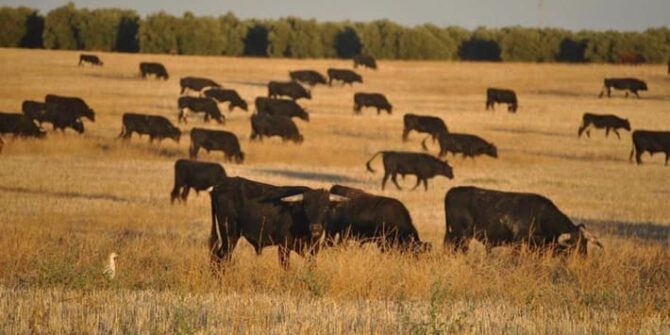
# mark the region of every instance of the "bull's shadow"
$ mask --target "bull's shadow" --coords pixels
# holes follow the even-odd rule
[[[497,127],[489,127],[488,130],[499,132],[502,132],[518,134],[533,134],[546,136],[557,137],[563,137],[565,138],[570,137],[574,137],[574,134],[563,133],[559,132],[546,131],[530,129],[511,128]]]
[[[263,173],[297,179],[309,180],[314,181],[320,181],[330,183],[357,183],[361,182],[361,180],[343,175],[330,173],[307,171],[297,171],[285,170],[266,168],[257,168],[252,171]]]
[[[44,196],[44,195],[53,197],[62,198],[78,199],[93,200],[105,200],[118,203],[128,203],[133,202],[129,199],[125,198],[107,194],[94,193],[92,194],[87,194],[76,192],[70,192],[41,190],[37,190],[19,187],[14,187],[0,186],[0,191],[5,192],[9,192]]]
[[[556,158],[564,160],[582,162],[601,162],[605,161],[623,163],[629,163],[628,156],[626,155],[620,157],[612,155],[596,155],[590,154],[582,155],[570,153],[561,153],[541,151],[527,150],[504,149],[498,151],[507,152],[514,152],[536,156],[539,156],[552,158]]]
[[[267,82],[257,81],[227,81],[226,84],[228,83],[235,84],[251,86],[256,87],[266,87],[268,83]]]
[[[628,222],[620,221],[600,220],[573,218],[573,221],[578,224],[585,224],[587,228],[600,234],[617,236],[618,237],[643,239],[644,240],[660,242],[666,244],[670,243],[670,226],[649,222]]]
[[[144,80],[140,77],[139,73],[132,74],[112,73],[86,73],[85,76],[90,77],[104,79],[113,79],[133,81],[142,81]]]

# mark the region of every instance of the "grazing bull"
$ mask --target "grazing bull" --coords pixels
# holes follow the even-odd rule
[[[42,138],[46,136],[45,132],[36,124],[35,124],[33,120],[22,114],[4,113],[0,112],[0,135],[5,134],[13,134],[15,138],[16,136],[25,137],[31,137]]]
[[[272,99],[264,97],[257,97],[255,101],[256,109],[259,114],[265,114],[288,117],[289,118],[296,117],[309,123],[309,114],[299,105],[295,101],[286,99]]]
[[[604,81],[604,85],[603,89],[599,95],[601,99],[606,91],[608,98],[611,97],[611,89],[613,88],[619,90],[626,90],[625,97],[628,99],[629,91],[636,95],[637,98],[640,98],[638,91],[644,91],[648,90],[647,84],[643,81],[635,78],[605,78]]]
[[[518,106],[518,102],[516,94],[513,90],[496,88],[488,88],[487,91],[486,110],[494,110],[495,103],[503,103],[508,104],[508,112],[516,113]]]
[[[311,99],[312,97],[310,92],[306,90],[303,86],[293,81],[287,82],[270,81],[268,84],[268,97],[273,98],[280,96],[286,96],[290,97],[294,101],[302,98]]]
[[[177,198],[185,203],[191,188],[195,189],[197,193],[219,184],[224,181],[226,177],[226,173],[224,169],[220,164],[214,163],[194,161],[185,159],[180,159],[176,161],[174,168],[175,172],[175,183],[170,195],[172,204]]]
[[[261,254],[263,248],[270,246],[278,246],[279,262],[285,270],[289,267],[289,258],[291,249],[304,257],[307,252],[314,256],[318,251],[318,243],[324,232],[331,202],[346,200],[342,197],[329,194],[327,190],[302,187],[282,187],[261,183],[238,177],[227,178],[210,192],[212,209],[212,224],[209,242],[213,266],[223,266],[231,260],[233,251],[240,237],[244,237],[254,248],[257,254]]]
[[[52,108],[59,113],[63,112],[72,114],[74,117],[79,118],[84,117],[88,119],[92,122],[95,122],[95,115],[94,111],[89,107],[83,99],[76,97],[70,97],[48,94],[45,98],[45,102],[47,106],[47,109]]]
[[[221,85],[215,81],[208,78],[198,77],[184,77],[180,79],[180,88],[181,86],[180,94],[184,94],[188,90],[192,90],[196,92],[201,92],[204,88],[209,87],[216,87],[221,88]]]
[[[616,64],[627,64],[636,65],[641,64],[646,62],[646,61],[645,57],[641,54],[637,52],[621,52],[617,54]]]
[[[77,114],[72,112],[69,110],[63,109],[57,105],[53,105],[47,104],[47,122],[52,123],[54,130],[60,130],[64,133],[66,128],[71,128],[81,135],[85,130],[84,125],[81,119]]]
[[[237,107],[245,111],[249,110],[248,109],[248,105],[246,101],[240,97],[240,96],[235,90],[231,89],[212,88],[205,91],[204,94],[205,97],[213,99],[220,103],[229,102],[228,111],[232,112],[235,107]]]
[[[264,136],[270,137],[275,136],[279,136],[283,142],[289,141],[289,140],[299,144],[303,142],[304,138],[300,133],[295,123],[291,119],[286,117],[263,114],[254,114],[251,118],[251,124],[252,132],[250,138],[252,141],[257,139],[262,140]]]
[[[583,116],[583,120],[581,125],[578,130],[578,137],[580,137],[585,130],[587,137],[590,137],[590,129],[592,125],[595,128],[600,129],[605,128],[606,130],[605,136],[607,137],[611,129],[616,135],[620,140],[620,136],[618,129],[622,128],[630,132],[631,128],[628,119],[623,119],[617,116],[609,114],[599,114],[585,113]]]
[[[155,62],[141,62],[139,65],[140,75],[142,79],[146,79],[150,75],[154,75],[158,79],[168,80],[169,78],[168,72],[163,64]]]
[[[369,93],[359,92],[354,94],[354,111],[356,114],[360,114],[363,107],[375,107],[379,116],[381,110],[386,110],[387,114],[392,114],[392,106],[384,95],[379,93]]]
[[[47,112],[47,108],[46,104],[38,101],[25,100],[22,104],[22,113],[31,119],[39,123],[40,125],[45,122],[51,122],[49,116]]]
[[[178,107],[179,111],[178,120],[187,123],[187,111],[198,113],[204,113],[204,121],[208,123],[210,117],[217,121],[220,125],[225,123],[225,119],[220,110],[215,100],[207,97],[198,97],[182,96],[178,98]]]
[[[389,249],[397,249],[401,251],[417,252],[428,251],[432,248],[430,243],[422,242],[414,225],[409,212],[403,203],[394,198],[372,195],[361,190],[340,185],[335,185],[330,188],[330,193],[345,197],[351,200],[334,206],[328,219],[326,231],[326,243],[332,245],[339,234],[339,244],[348,239],[358,240],[361,244],[369,242],[376,243],[382,251]]]
[[[305,83],[311,86],[314,86],[318,84],[326,84],[326,78],[320,73],[316,71],[312,70],[298,70],[294,71],[289,71],[289,75],[292,81],[298,82]]]
[[[630,154],[629,161],[632,160],[634,153],[635,155],[637,165],[642,164],[641,156],[646,150],[652,157],[654,153],[660,152],[665,153],[665,165],[667,166],[670,156],[670,131],[658,131],[634,130],[632,134],[633,147]]]
[[[375,70],[377,69],[377,65],[375,60],[372,56],[368,55],[366,55],[358,54],[353,57],[354,67],[356,69],[359,65],[368,68]]]
[[[560,211],[552,201],[540,195],[528,193],[503,192],[467,186],[451,188],[447,193],[444,202],[446,217],[446,232],[444,240],[445,249],[467,251],[469,242],[473,238],[485,244],[488,252],[493,247],[507,244],[518,246],[525,243],[534,248],[552,248],[558,251],[576,250],[581,254],[587,254],[587,242],[592,242],[601,247],[600,242],[581,225],[575,225],[565,214]]]
[[[191,145],[189,151],[190,159],[196,159],[200,148],[204,148],[208,153],[211,151],[222,151],[225,155],[227,161],[235,160],[235,162],[239,164],[243,162],[244,158],[244,154],[241,150],[239,141],[236,135],[230,132],[217,130],[213,130],[198,128],[193,128],[190,135],[191,139]]]
[[[90,54],[80,54],[79,58],[79,62],[78,65],[81,66],[85,64],[83,63],[88,63],[92,65],[93,66],[103,66],[103,62],[100,60],[98,56]]]
[[[363,83],[363,79],[361,75],[351,70],[347,69],[339,69],[329,68],[327,71],[328,79],[328,83],[331,87],[334,80],[340,81],[344,84],[348,84],[352,86],[354,82]]]
[[[427,154],[408,152],[384,151],[379,151],[371,157],[371,158],[366,164],[368,171],[373,173],[375,172],[369,164],[380,154],[382,155],[384,170],[384,176],[382,182],[382,189],[383,191],[389,176],[399,191],[401,188],[397,181],[397,173],[403,177],[408,174],[416,175],[417,181],[413,189],[416,189],[423,180],[425,191],[428,187],[427,180],[438,175],[446,176],[449,179],[453,179],[453,171],[451,166],[447,163],[442,161],[437,158]]]
[[[122,129],[118,137],[128,141],[131,138],[133,131],[139,135],[148,135],[151,143],[156,139],[160,142],[165,138],[173,139],[175,142],[179,143],[181,135],[181,130],[173,125],[168,119],[162,116],[131,113],[124,113],[122,117]]]
[[[404,127],[402,137],[403,141],[407,141],[409,133],[413,130],[422,133],[426,133],[433,137],[433,141],[434,141],[444,134],[448,133],[447,127],[442,119],[433,116],[419,115],[409,113],[404,115],[403,119]]]
[[[497,149],[495,145],[475,135],[455,133],[447,133],[438,137],[438,141],[440,148],[439,157],[445,157],[450,152],[454,154],[461,153],[464,158],[469,157],[474,158],[476,156],[484,154],[494,158],[498,158]],[[426,137],[422,142],[423,149],[427,151],[426,141],[428,137]]]

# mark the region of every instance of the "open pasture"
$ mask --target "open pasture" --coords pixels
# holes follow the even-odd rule
[[[605,138],[603,130],[591,130],[591,138],[576,136],[583,112],[610,113],[629,119],[633,129],[670,130],[670,78],[661,64],[643,66],[379,61],[379,71],[360,70],[364,84],[319,86],[312,90],[313,100],[299,100],[310,114],[310,122],[296,121],[304,138],[303,144],[283,143],[276,138],[250,143],[250,117],[255,96],[266,96],[269,80],[288,80],[289,69],[352,68],[350,60],[300,60],[99,53],[104,67],[77,67],[79,52],[0,49],[0,112],[20,112],[22,100],[43,100],[47,93],[81,97],[96,111],[96,123],[85,121],[86,133],[80,136],[69,129],[64,135],[50,130],[45,140],[14,140],[6,136],[0,159],[0,324],[0,333],[317,333],[574,333],[670,334],[670,166],[664,166],[662,155],[644,155],[641,167],[629,162],[631,133]],[[274,247],[257,257],[250,245],[242,241],[235,250],[233,267],[222,277],[211,276],[206,242],[211,223],[208,195],[190,196],[187,205],[170,205],[174,160],[188,157],[188,129],[198,126],[233,131],[240,139],[246,159],[242,166],[224,162],[221,152],[199,154],[201,160],[222,162],[228,174],[280,185],[300,185],[329,188],[334,182],[397,198],[406,204],[422,239],[433,243],[433,253],[416,257],[394,253],[382,254],[374,246],[322,250],[313,267],[293,253],[289,271],[281,270]],[[454,255],[442,251],[445,223],[443,200],[447,189],[461,185],[544,194],[577,223],[584,223],[604,242],[604,250],[594,249],[588,257],[551,257],[501,248],[486,256],[476,245],[470,253]],[[454,180],[438,177],[429,181],[429,190],[408,191],[415,184],[412,175],[401,182],[405,190],[399,191],[391,184],[381,193],[381,162],[372,162],[378,173],[367,173],[364,163],[379,150],[421,151],[422,135],[412,132],[407,143],[401,141],[403,113],[427,114],[442,117],[451,132],[473,133],[497,145],[499,159],[446,157],[454,169]],[[134,136],[128,144],[116,139],[121,130],[121,114],[129,112],[163,115],[176,124],[180,76],[206,76],[237,90],[250,106],[250,112],[225,112],[226,125],[205,124],[199,116],[191,116],[179,144],[166,140],[159,144]],[[650,86],[640,99],[624,97],[619,90],[610,98],[597,99],[604,77],[638,77]],[[354,92],[383,92],[394,106],[392,116],[364,108],[362,115],[353,115]],[[485,91],[488,86],[515,89],[520,101],[516,115],[497,104],[495,112],[485,111]],[[139,79],[140,61],[161,61],[170,73],[169,81]],[[106,282],[101,274],[105,258],[112,250],[120,253],[116,280]],[[432,154],[439,149],[428,141]]]

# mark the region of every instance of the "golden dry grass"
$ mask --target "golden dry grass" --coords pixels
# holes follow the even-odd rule
[[[353,87],[316,87],[313,101],[304,102],[311,113],[311,122],[298,124],[306,139],[302,145],[282,144],[277,138],[260,143],[249,143],[249,115],[236,110],[223,128],[236,132],[248,157],[244,165],[224,164],[228,173],[277,184],[300,184],[323,188],[339,182],[380,194],[380,175],[365,172],[364,162],[379,149],[420,150],[420,136],[413,132],[408,143],[401,142],[402,114],[409,112],[442,116],[451,131],[477,134],[498,145],[500,158],[450,159],[456,179],[433,178],[429,191],[397,191],[391,187],[384,194],[398,198],[408,206],[421,236],[434,244],[434,253],[417,257],[381,253],[372,247],[322,251],[313,267],[294,254],[289,272],[281,270],[272,247],[257,258],[246,241],[239,244],[232,269],[222,278],[210,275],[206,242],[210,226],[207,196],[192,196],[187,206],[169,204],[174,160],[187,156],[188,139],[151,146],[145,138],[123,143],[115,139],[120,130],[120,116],[127,111],[165,115],[176,123],[179,76],[206,75],[237,91],[252,104],[254,97],[266,94],[266,81],[286,78],[289,69],[306,68],[351,67],[348,60],[297,60],[119,54],[101,54],[105,68],[77,68],[77,52],[0,49],[0,110],[18,112],[23,99],[41,100],[48,93],[81,96],[96,110],[96,123],[86,123],[86,135],[49,133],[47,141],[6,139],[0,166],[0,333],[334,333],[575,333],[669,334],[670,330],[670,204],[670,167],[664,167],[662,157],[644,155],[645,166],[635,166],[627,161],[632,142],[627,132],[620,141],[594,130],[590,139],[576,137],[583,112],[613,113],[629,118],[634,129],[670,129],[670,79],[661,66],[499,64],[381,61],[379,72],[363,71],[365,84]],[[465,256],[442,253],[444,224],[443,196],[450,186],[468,185],[545,194],[575,220],[588,223],[606,245],[585,258],[553,258],[526,252],[516,254],[502,248],[487,256],[478,248]],[[647,81],[651,89],[640,99],[624,99],[618,91],[613,99],[596,99],[604,76],[636,76]],[[495,112],[484,112],[484,90],[489,85],[516,89],[522,106],[515,116],[500,108]],[[394,114],[378,116],[370,109],[354,117],[351,98],[355,91],[384,92],[394,105]],[[170,81],[138,80],[137,63],[151,60],[163,62],[171,75]],[[109,283],[100,275],[107,253],[120,252],[117,279]],[[222,161],[221,153],[203,154],[200,159]],[[204,124],[195,117],[184,129]],[[415,182],[411,176],[402,185],[409,187]]]

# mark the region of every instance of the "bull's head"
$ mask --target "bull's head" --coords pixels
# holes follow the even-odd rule
[[[453,170],[451,166],[450,166],[447,161],[443,162],[441,174],[449,179],[453,179],[454,175],[453,174]]]
[[[486,155],[490,156],[494,158],[497,158],[498,156],[497,152],[497,148],[494,144],[490,143],[489,143],[486,148]]]
[[[600,242],[594,235],[589,232],[583,224],[579,224],[577,230],[559,235],[557,240],[559,248],[563,250],[576,248],[579,253],[585,255],[587,252],[587,246],[589,242],[603,249],[603,246]]]
[[[305,89],[304,92],[304,97],[308,99],[312,99],[312,96],[310,91]]]
[[[298,135],[295,135],[292,139],[295,143],[300,144],[303,142],[304,138],[301,134],[296,134]]]
[[[82,119],[75,119],[71,126],[76,131],[81,134],[85,132],[84,126],[81,120]]]
[[[244,100],[240,100],[239,105],[240,108],[245,111],[248,111],[248,105],[246,101]]]
[[[357,74],[355,74],[353,81],[354,82],[356,82],[363,83],[363,79],[361,75]]]
[[[631,131],[631,128],[630,123],[628,119],[624,119],[623,122],[623,128],[627,130],[627,131]]]
[[[295,204],[299,203],[307,220],[312,239],[316,239],[320,238],[325,230],[326,222],[330,209],[331,201],[336,202],[349,200],[348,198],[332,194],[330,194],[327,190],[323,189],[312,190],[308,189],[301,190],[297,189],[295,192],[289,191],[287,194],[299,192],[299,193],[285,196],[279,199],[282,201]]]

